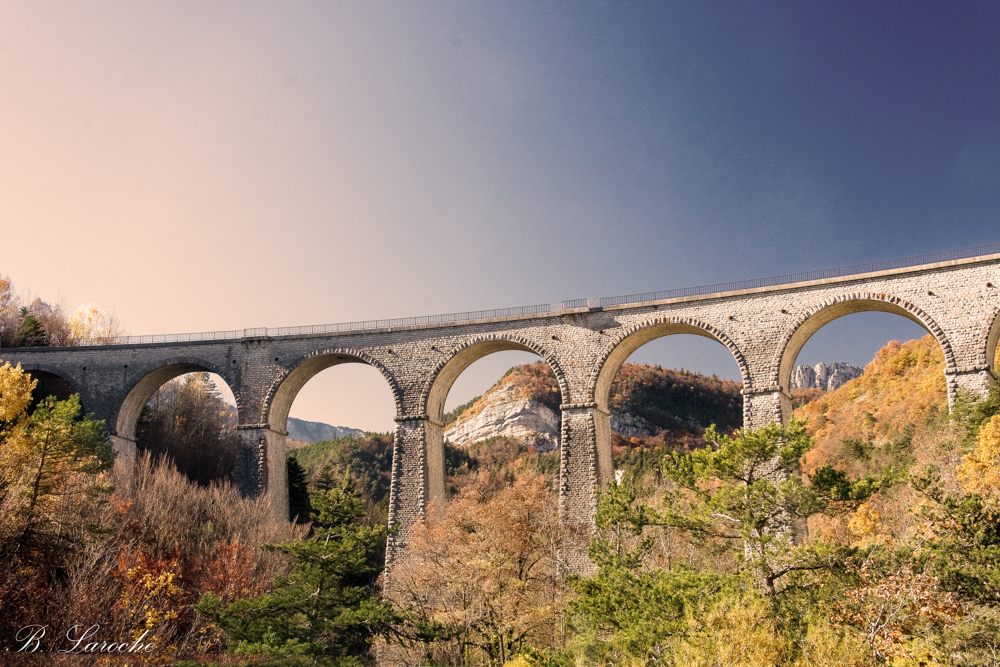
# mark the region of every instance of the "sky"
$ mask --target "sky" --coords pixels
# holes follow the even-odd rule
[[[115,312],[133,335],[302,325],[456,312],[651,291],[820,269],[1000,242],[1000,4],[988,2],[500,2],[61,2],[0,0],[0,272],[24,291],[71,308],[88,301]],[[369,367],[328,369],[305,386],[291,416],[372,430],[392,429],[393,403],[382,378]],[[896,316],[862,313],[831,323],[806,344],[798,363],[844,361],[863,366],[886,341],[923,335],[917,325]],[[736,365],[720,345],[691,336],[672,336],[640,348],[632,360],[735,377]],[[504,353],[485,358],[460,377],[448,399],[448,408],[481,392],[528,354]]]

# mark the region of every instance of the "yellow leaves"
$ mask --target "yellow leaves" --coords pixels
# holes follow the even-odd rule
[[[93,302],[79,306],[70,316],[68,322],[71,338],[76,341],[87,340],[97,343],[107,344],[117,342],[124,334],[123,328],[113,314],[100,310]]]
[[[9,362],[0,367],[0,423],[12,424],[17,423],[27,418],[27,409],[31,401],[31,393],[37,382],[23,372],[19,364],[12,368]]]
[[[13,491],[23,487],[29,475],[29,464],[32,459],[28,429],[29,421],[27,410],[31,402],[31,393],[37,383],[18,366],[14,367],[7,363],[0,367],[0,518],[0,532],[13,530],[11,522],[16,513],[15,508],[24,503],[23,495]]]
[[[881,515],[871,502],[865,502],[855,511],[849,522],[849,528],[853,537],[858,541],[862,543],[868,543],[871,539],[877,535],[881,526]]]
[[[677,644],[675,656],[678,664],[706,667],[720,665],[747,667],[761,667],[785,664],[789,653],[789,647],[775,627],[775,621],[762,601],[732,601],[716,609],[708,610],[700,609],[689,612],[687,619],[689,630],[687,637]]]
[[[958,467],[958,478],[968,492],[984,495],[1000,496],[1000,415],[995,415],[990,421],[981,428],[974,450],[963,457],[963,461]]]

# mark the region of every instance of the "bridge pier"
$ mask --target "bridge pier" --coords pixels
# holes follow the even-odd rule
[[[611,454],[610,415],[592,402],[582,403],[566,403],[561,405],[562,418],[560,453],[559,502],[559,521],[568,532],[568,543],[563,554],[564,565],[569,571],[584,573],[592,571],[594,566],[586,556],[587,539],[592,531],[600,493],[604,485],[615,478]]]
[[[266,492],[270,492],[270,503],[274,519],[288,522],[289,507],[288,502],[286,455],[287,451],[287,432],[274,430],[267,424],[241,425],[236,428],[241,441],[237,448],[234,470],[234,482],[244,497],[256,498]]]
[[[757,429],[773,422],[781,424],[787,424],[792,412],[791,395],[780,386],[768,386],[766,387],[742,389],[742,393],[744,401],[744,427],[748,429]]]
[[[960,390],[968,391],[975,397],[983,398],[987,396],[991,387],[997,380],[994,369],[988,364],[980,364],[966,367],[950,368],[945,371],[948,387],[949,408],[953,406]]]
[[[443,438],[444,426],[424,415],[404,415],[396,418],[397,424],[393,447],[392,479],[390,488],[389,525],[398,529],[390,536],[387,551],[387,562],[392,562],[405,546],[414,527],[424,516],[430,502],[441,508],[446,500]]]
[[[112,445],[113,450],[116,454],[116,461],[129,464],[134,463],[137,457],[137,445],[136,440],[118,435],[110,435],[109,439]]]

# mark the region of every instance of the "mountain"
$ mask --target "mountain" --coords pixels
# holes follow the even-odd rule
[[[913,443],[914,435],[948,411],[943,351],[931,335],[904,343],[893,340],[880,350],[863,375],[848,382],[836,390],[826,393],[796,410],[795,416],[808,419],[808,432],[816,437],[816,445],[804,458],[804,468],[808,473],[825,464],[833,465],[857,476],[869,473],[883,465],[902,465]]]
[[[625,363],[612,384],[609,406],[612,411],[611,426],[618,439],[639,445],[656,438],[657,443],[699,437],[704,428],[714,423],[726,430],[742,426],[742,400],[739,383],[693,373],[637,364]],[[484,395],[447,414],[445,438],[450,444],[462,447],[491,438],[499,437],[516,440],[538,452],[548,452],[558,448],[560,435],[559,390],[551,369],[543,361],[513,368]]]
[[[864,369],[842,362],[835,362],[828,365],[821,362],[812,367],[804,366],[796,366],[793,371],[790,384],[792,389],[807,389],[816,388],[828,391],[834,391],[850,381],[864,374]]]
[[[312,443],[347,436],[361,437],[366,433],[362,430],[339,426],[333,426],[325,423],[302,420],[294,418],[289,418],[287,423],[288,439],[306,443]]]
[[[501,380],[483,395],[447,415],[445,441],[460,447],[498,436],[515,439],[542,452],[552,451],[558,448],[561,418],[559,413],[560,395],[554,374],[544,361],[511,368]]]

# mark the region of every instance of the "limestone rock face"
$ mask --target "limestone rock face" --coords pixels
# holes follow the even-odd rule
[[[626,438],[635,437],[644,437],[654,435],[658,429],[654,429],[646,420],[628,413],[621,414],[613,413],[610,418],[610,424],[611,430],[620,434]]]
[[[560,417],[548,407],[534,400],[526,398],[520,389],[512,384],[506,384],[491,391],[484,399],[488,399],[480,412],[466,419],[461,419],[450,426],[443,435],[447,441],[456,446],[465,446],[490,437],[503,436],[523,440],[526,445],[534,446],[537,451],[553,451],[559,447]]]
[[[837,389],[851,380],[863,375],[864,369],[842,362],[835,362],[828,365],[821,362],[814,367],[802,366],[797,366],[793,371],[791,379],[791,388],[820,388],[830,392]]]

